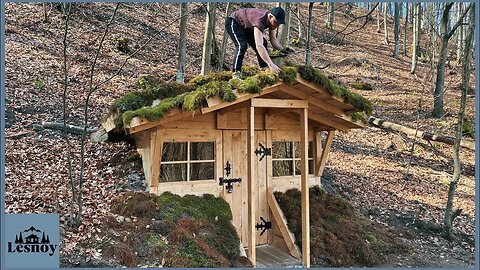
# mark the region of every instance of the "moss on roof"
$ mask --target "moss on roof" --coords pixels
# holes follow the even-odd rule
[[[333,96],[343,98],[345,102],[368,114],[372,111],[371,103],[360,95],[349,91],[345,86],[334,83],[324,74],[311,66],[290,64],[282,67],[282,71],[277,75],[270,71],[261,70],[257,67],[245,66],[241,69],[243,80],[232,78],[232,72],[228,71],[217,72],[198,76],[184,84],[176,83],[160,83],[149,75],[140,77],[136,85],[143,91],[128,93],[122,98],[116,100],[110,110],[120,113],[116,123],[118,128],[129,124],[134,117],[143,117],[151,121],[161,119],[170,109],[177,108],[192,112],[205,106],[209,98],[219,96],[224,102],[231,102],[237,99],[237,94],[252,93],[261,93],[264,87],[275,84],[281,80],[288,85],[294,84],[298,73],[305,80],[321,85]]]

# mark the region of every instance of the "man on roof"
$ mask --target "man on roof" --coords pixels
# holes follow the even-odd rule
[[[280,24],[285,24],[285,11],[280,7],[276,7],[270,10],[251,8],[246,8],[235,11],[226,19],[225,27],[232,40],[235,45],[235,51],[233,57],[232,69],[234,78],[240,78],[243,61],[248,45],[252,47],[256,53],[260,68],[267,68],[276,73],[280,73],[280,68],[272,62],[267,49],[268,44],[264,36],[264,32],[268,27],[270,43],[277,50],[283,49],[276,37],[276,31]]]

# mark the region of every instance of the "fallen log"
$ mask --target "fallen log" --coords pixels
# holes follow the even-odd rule
[[[434,141],[452,145],[454,144],[454,137],[447,136],[441,135],[437,135],[430,133],[417,130],[404,126],[390,122],[374,117],[370,116],[367,120],[368,123],[378,127],[392,130],[401,132],[408,135],[415,136],[415,132],[417,137],[421,138],[427,141]],[[475,151],[475,141],[469,141],[461,140],[461,147],[463,147]]]
[[[33,129],[37,131],[40,131],[46,129],[50,129],[62,131],[64,130],[64,125],[63,123],[51,122],[42,122],[42,124],[33,124]],[[82,135],[84,132],[84,128],[82,127],[66,124],[66,132],[72,134],[78,135]],[[98,128],[87,128],[86,130],[86,134],[94,132],[98,130]]]

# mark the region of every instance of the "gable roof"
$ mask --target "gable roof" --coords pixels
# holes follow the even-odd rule
[[[123,99],[116,100],[112,112],[102,124],[107,132],[121,128],[128,134],[137,133],[169,122],[196,117],[200,114],[205,114],[217,111],[225,112],[239,110],[251,105],[254,99],[268,99],[277,104],[281,100],[302,100],[308,102],[309,114],[309,120],[314,122],[328,129],[334,129],[344,131],[354,128],[362,128],[366,125],[359,119],[358,112],[371,113],[371,105],[369,101],[357,94],[348,91],[345,87],[335,83],[318,70],[308,66],[283,66],[279,77],[268,71],[261,71],[257,68],[249,67],[242,70],[245,80],[231,79],[231,72],[220,72],[197,77],[187,84],[166,84],[159,86],[166,88],[161,91],[157,89],[148,94],[135,92],[125,95],[137,95],[152,99],[159,92],[168,93],[172,92],[176,94],[159,100],[152,100],[150,106],[132,105],[122,106],[130,110],[122,110],[118,104],[123,104]],[[283,113],[292,115],[296,113],[294,109]],[[138,104],[143,104],[134,98]],[[141,107],[135,110],[135,106]]]

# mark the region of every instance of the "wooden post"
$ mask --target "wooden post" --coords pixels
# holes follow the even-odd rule
[[[308,108],[300,109],[300,121],[301,143],[301,188],[302,232],[302,259],[304,267],[310,267],[310,232],[309,209],[309,192],[308,169]]]
[[[318,174],[320,163],[321,165],[321,155],[323,151],[322,140],[322,132],[316,131],[314,134],[314,150],[315,148],[314,155],[314,174],[317,178],[318,176],[318,182],[320,186],[321,184],[321,175]]]
[[[255,145],[254,122],[254,107],[250,106],[248,109],[247,122],[247,139],[248,173],[248,256],[254,268],[256,265],[256,239],[255,222],[256,196],[256,192],[257,182],[255,176],[254,166],[256,157],[254,154]]]
[[[152,136],[151,137],[151,147],[152,147],[151,151],[152,155],[151,160],[150,185],[150,192],[156,191],[152,193],[158,193],[158,187],[160,175],[160,165],[162,154],[162,130],[159,128],[157,128],[156,131],[151,132]]]
[[[323,173],[328,155],[330,151],[333,138],[335,134],[335,131],[328,131],[327,137],[326,140],[325,145],[322,152],[321,157],[317,164],[316,163],[315,175],[321,177]]]

